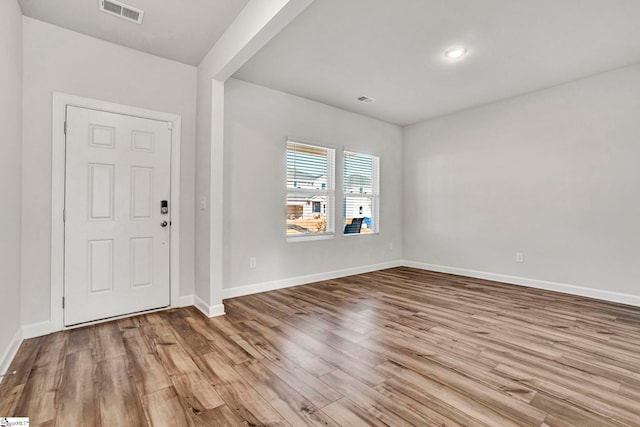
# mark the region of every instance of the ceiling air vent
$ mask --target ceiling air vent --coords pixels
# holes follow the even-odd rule
[[[365,96],[361,96],[357,98],[356,99],[356,100],[365,104],[369,104],[370,103],[375,102],[375,99]]]
[[[138,24],[142,23],[144,13],[143,11],[130,6],[119,2],[114,0],[100,0],[99,4],[101,10],[108,13]]]

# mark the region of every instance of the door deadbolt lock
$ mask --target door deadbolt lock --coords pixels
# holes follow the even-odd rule
[[[163,227],[167,227],[168,223],[167,221],[162,221],[160,225]]]
[[[166,200],[162,200],[161,203],[161,214],[168,214],[169,210],[168,205],[168,201]]]

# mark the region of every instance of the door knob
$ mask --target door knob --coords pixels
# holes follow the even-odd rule
[[[168,223],[167,221],[162,221],[161,224],[162,227],[167,227]]]

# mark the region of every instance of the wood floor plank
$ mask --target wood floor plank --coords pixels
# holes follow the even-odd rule
[[[2,414],[7,414],[8,416],[15,417],[23,416],[15,409],[24,391],[25,384],[18,384],[16,385],[9,385],[3,386],[0,390],[0,409]]]
[[[142,400],[145,413],[150,424],[156,427],[191,426],[195,425],[192,415],[182,404],[178,395],[173,387],[169,387],[152,392],[144,395]]]
[[[43,338],[37,356],[34,361],[34,365],[16,404],[15,411],[16,416],[30,417],[30,422],[36,425],[54,421],[56,416],[56,408],[57,392],[61,380],[65,362],[66,346],[68,337],[68,333],[49,335]]]
[[[375,390],[399,402],[415,411],[419,412],[424,418],[430,420],[430,424],[436,425],[457,426],[472,426],[481,425],[478,421],[467,414],[460,411],[455,407],[449,405],[422,392],[419,388],[407,383],[396,377],[392,377],[387,381],[375,387]]]
[[[266,352],[271,348],[279,353],[278,349],[283,349],[287,354],[288,359],[308,372],[315,376],[321,376],[331,371],[335,368],[319,357],[299,346],[296,342],[280,332],[275,328],[268,328],[256,322],[251,321],[244,324],[253,331],[254,331],[270,344],[270,346],[262,345],[261,348]],[[278,356],[272,352],[268,353],[272,360],[277,360]]]
[[[181,342],[181,347],[192,357],[196,357],[214,350],[208,338],[199,332],[193,329],[183,316],[181,312],[175,311],[171,311],[165,314],[166,317],[173,330],[175,331],[174,335],[177,340]]]
[[[319,320],[300,319],[298,316],[294,318],[285,318],[281,319],[284,323],[303,330],[309,335],[327,344],[333,349],[346,355],[357,359],[371,367],[374,367],[386,360],[382,355],[368,350],[359,344],[368,337],[362,334],[355,336],[353,331],[349,331],[345,329],[340,329],[331,322],[327,323],[323,318]],[[342,335],[340,331],[347,333]]]
[[[27,381],[34,367],[34,363],[38,355],[42,339],[44,338],[34,338],[23,341],[19,349],[16,357],[11,364],[8,370],[8,374],[0,382],[0,412],[1,416],[18,416],[16,410],[16,406],[23,392]]]
[[[270,400],[270,404],[291,426],[338,426],[335,422],[321,411],[316,409],[306,409],[303,411],[299,411],[293,408],[292,407],[290,402],[279,399]]]
[[[66,352],[69,354],[80,351],[92,350],[94,353],[97,345],[95,326],[87,326],[69,331],[69,335]]]
[[[587,409],[583,409],[572,405],[567,405],[562,403],[555,397],[542,393],[538,393],[531,403],[534,406],[548,414],[544,421],[551,426],[572,426],[597,427],[606,425],[615,426],[623,426],[624,424],[610,418],[606,418]]]
[[[214,349],[225,354],[231,363],[239,364],[251,360],[251,355],[239,345],[226,336],[212,324],[206,321],[202,314],[195,313],[194,315],[185,318],[186,321],[194,331],[206,338],[209,342],[210,346]]]
[[[92,348],[82,351],[75,351],[66,355],[64,370],[59,390],[56,399],[58,403],[56,415],[56,424],[60,426],[78,424],[84,426],[101,426],[100,414],[98,410],[99,405],[96,385],[97,379],[95,356]]]
[[[286,381],[289,385],[319,408],[321,408],[334,401],[339,399],[343,396],[330,386],[286,360],[280,360],[284,363],[275,363],[266,359],[261,361],[264,366],[280,378]]]
[[[593,397],[589,394],[584,394],[569,388],[563,386],[553,381],[538,377],[506,365],[498,365],[495,370],[509,376],[513,379],[528,385],[555,397],[556,399],[569,402],[572,406],[576,406],[580,408],[589,408],[599,415],[605,418],[610,418],[624,424],[633,425],[640,425],[640,408],[635,401],[631,410],[626,404],[624,408],[615,405],[614,403]]]
[[[640,308],[473,278],[400,267],[226,300],[226,316],[208,319],[194,307],[166,310],[61,332],[23,342],[9,370],[17,372],[0,382],[0,416],[29,416],[33,426],[71,425],[190,426],[512,426],[558,427],[640,425]]]
[[[172,384],[170,379],[158,356],[150,347],[138,328],[127,331],[124,341],[125,348],[128,356],[133,374],[140,393],[142,396],[167,388]]]
[[[515,398],[528,402],[534,397],[535,391],[521,384],[496,374],[491,371],[498,363],[488,358],[489,362],[480,359],[476,353],[456,350],[455,345],[438,339],[432,339],[431,334],[420,334],[418,340],[408,340],[403,338],[393,337],[375,336],[375,342],[387,346],[392,353],[392,357],[411,366],[417,366],[418,370],[429,361],[433,361],[451,371],[465,376],[480,384],[488,386],[506,393]],[[397,353],[394,348],[402,348],[402,353]],[[426,360],[415,359],[411,354]],[[458,347],[465,347],[461,343]]]
[[[118,326],[117,322],[108,322],[95,329],[96,331],[97,360],[100,362],[112,358],[126,356],[126,353],[121,332]]]
[[[537,379],[548,382],[561,387],[579,392],[585,395],[596,397],[602,402],[633,412],[637,412],[640,417],[640,406],[635,399],[628,398],[622,394],[618,393],[619,389],[607,389],[595,384],[580,378],[573,378],[569,373],[565,374],[558,372],[552,372],[542,367],[528,365],[506,355],[493,354],[488,352],[493,359],[500,362],[494,370],[497,372],[509,375],[509,373],[505,371],[505,367],[517,369],[518,371]]]
[[[302,331],[286,324],[282,324],[274,329],[285,335],[291,340],[312,353],[320,355],[320,357],[335,368],[341,368],[349,373],[357,379],[371,386],[374,386],[384,381],[386,378],[374,369],[369,367],[360,360],[344,354],[338,351],[334,351],[333,347],[329,346],[322,342],[308,335]]]
[[[222,405],[224,402],[193,359],[189,355],[179,344],[166,343],[158,346],[158,354],[160,359],[163,363],[169,375],[170,379],[178,394],[187,404],[190,410],[194,412],[202,412]]]
[[[430,422],[428,424],[436,425],[459,426],[469,426],[474,424],[476,421],[468,418],[464,420],[464,424],[455,420],[451,413],[454,408],[449,408],[446,412],[446,416],[434,409],[436,405],[434,401],[419,393],[415,389],[410,391],[410,387],[402,388],[399,381],[392,380],[377,385],[374,389],[388,397],[417,412]]]
[[[278,412],[251,386],[228,364],[224,358],[214,353],[209,353],[197,359],[199,366],[214,386],[216,390],[230,408],[236,412],[237,416],[249,425],[289,425]]]
[[[221,332],[224,336],[229,337],[236,335],[240,332],[236,327],[234,323],[231,322],[227,315],[223,316],[220,316],[206,319],[206,322]]]
[[[142,404],[137,395],[134,382],[128,371],[128,361],[126,356],[110,357],[98,362],[99,407],[100,419],[103,420],[103,424],[109,424],[112,420],[116,420],[120,425],[133,427],[147,424]]]
[[[261,362],[255,361],[236,365],[234,369],[240,376],[250,383],[255,390],[262,396],[289,422],[293,425],[306,425],[323,426],[336,425],[324,413],[285,382],[270,371],[262,366]]]
[[[341,370],[336,370],[320,378],[324,382],[337,390],[349,399],[365,410],[373,417],[377,418],[388,425],[399,426],[406,426],[429,425],[428,420],[418,413],[413,411],[409,408],[400,404],[374,389],[365,385]],[[386,409],[382,412],[380,408]]]
[[[203,374],[199,372],[197,373],[189,373],[171,376],[171,380],[180,397],[186,401],[190,410],[195,413],[203,412],[207,410],[213,409],[224,404],[224,402],[214,387],[208,382]]]
[[[230,303],[232,308],[236,313],[240,313],[244,321],[257,321],[268,327],[272,327],[281,323],[277,318],[272,316],[266,313],[256,310],[250,302],[237,299]]]
[[[518,423],[510,419],[492,407],[483,404],[475,400],[474,396],[470,396],[466,393],[449,387],[447,383],[443,383],[418,373],[394,362],[384,363],[381,368],[393,373],[393,378],[385,382],[393,387],[400,390],[413,388],[418,392],[406,394],[411,397],[416,396],[418,402],[435,402],[432,407],[446,417],[451,418],[464,425],[493,425],[506,426],[529,425],[540,425],[541,422]],[[412,386],[403,388],[403,383]]]
[[[196,414],[194,414],[192,419],[196,427],[209,427],[213,426],[218,427],[227,427],[248,426],[249,424],[230,409],[227,404]]]
[[[371,416],[367,411],[359,407],[347,398],[343,398],[326,406],[323,410],[326,413],[341,426],[360,427],[374,426],[379,427],[388,425],[380,420]]]

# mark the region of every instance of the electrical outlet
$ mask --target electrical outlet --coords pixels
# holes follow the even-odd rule
[[[253,269],[257,267],[257,259],[255,257],[251,257],[250,259],[249,257],[249,267]]]
[[[389,251],[393,251],[393,244],[391,241],[389,244]]]
[[[520,252],[517,252],[515,256],[515,262],[520,263],[524,263],[524,253]]]
[[[200,199],[200,210],[206,210],[207,208],[207,200],[206,196],[202,196]]]

